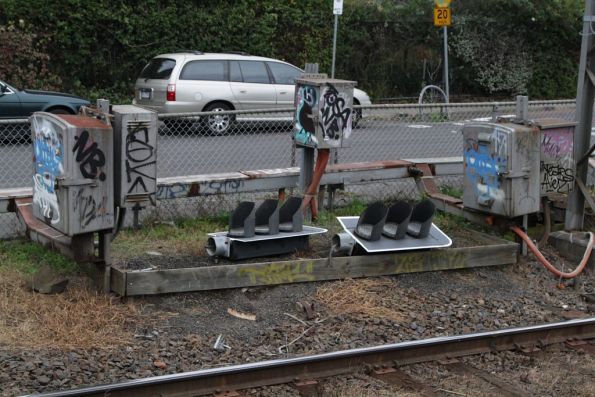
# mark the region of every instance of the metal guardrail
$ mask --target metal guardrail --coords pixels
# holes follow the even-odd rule
[[[234,116],[238,122],[226,134],[211,134],[199,120],[209,113],[159,114],[158,163],[158,178],[168,178],[252,170],[287,168],[297,166],[300,150],[295,148],[292,139],[291,107],[285,109],[218,112]],[[492,120],[496,117],[515,113],[515,102],[484,102],[477,103],[373,105],[366,107],[356,106],[364,115],[352,133],[352,147],[338,151],[332,156],[332,163],[366,162],[410,158],[433,158],[462,156],[461,126],[474,119]],[[0,189],[13,188],[32,185],[31,145],[27,141],[30,137],[28,120],[0,120],[0,170]],[[199,203],[201,213],[218,211],[222,208],[233,207],[242,194],[229,194],[216,199],[179,201],[167,200],[158,206],[167,217],[193,215]],[[346,200],[357,198],[363,200],[388,198],[400,195],[411,196],[417,194],[414,183],[369,183],[365,185],[347,186]],[[554,117],[574,120],[575,100],[529,101],[529,117]],[[0,233],[15,229],[14,219],[0,218]],[[458,186],[461,178],[446,178],[443,183]]]
[[[232,193],[241,194],[266,191],[275,191],[281,189],[289,189],[298,185],[299,167],[291,167],[269,170],[254,170],[225,173],[158,178],[156,200],[170,200],[195,197],[202,197]],[[455,175],[462,174],[463,166],[463,161],[462,157],[433,159],[409,159],[393,161],[362,163],[340,164],[329,167],[321,179],[321,186],[333,185],[356,184],[366,182],[385,182],[398,179],[409,178],[408,166],[413,166],[419,163],[427,163],[433,167],[436,176]],[[10,205],[11,201],[20,198],[31,197],[33,188],[27,187],[18,188],[0,189],[0,213],[13,210]]]

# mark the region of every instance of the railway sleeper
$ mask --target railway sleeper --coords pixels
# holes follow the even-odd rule
[[[386,368],[373,369],[368,375],[389,384],[419,393],[423,397],[435,397],[440,396],[432,388],[422,383],[403,371],[399,369],[391,367]]]
[[[450,363],[444,364],[446,369],[461,376],[468,377],[476,377],[498,389],[497,394],[503,397],[528,397],[530,394],[522,390],[517,388],[510,384],[485,371],[479,369],[471,365],[458,361],[460,360],[452,359]]]

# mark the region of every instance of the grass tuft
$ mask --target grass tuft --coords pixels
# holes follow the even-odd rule
[[[144,225],[138,230],[130,229],[121,231],[113,243],[112,248],[113,255],[120,259],[124,259],[141,256],[148,251],[158,251],[165,255],[169,254],[184,255],[204,255],[204,246],[208,237],[208,233],[227,229],[227,213],[211,218],[204,218],[182,219],[175,222],[156,222]]]
[[[32,274],[45,265],[63,274],[72,274],[76,272],[78,268],[76,263],[60,254],[42,246],[40,244],[23,240],[13,240],[9,241],[0,241],[0,269],[12,269],[25,274]]]

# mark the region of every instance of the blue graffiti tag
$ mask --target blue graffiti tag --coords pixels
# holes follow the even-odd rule
[[[37,134],[34,142],[36,173],[42,176],[47,180],[46,185],[49,192],[54,193],[54,180],[63,173],[63,160],[64,152],[62,143],[55,133],[50,134]]]
[[[485,145],[473,145],[466,149],[464,154],[466,169],[466,176],[474,185],[476,193],[478,197],[478,201],[491,205],[500,190],[500,186],[499,175],[506,170],[507,162],[506,158],[503,158],[494,153],[489,153],[489,146]]]
[[[60,134],[60,128],[53,123],[42,117],[33,116],[32,120],[32,124],[35,134],[33,142],[34,154],[35,173],[33,177],[33,205],[45,219],[53,224],[60,223],[60,209],[58,203],[58,198],[55,191],[55,187],[56,179],[63,174],[64,149],[62,143],[62,138]]]
[[[295,135],[295,140],[299,143],[306,145],[317,144],[315,136],[315,125],[314,121],[311,117],[314,108],[316,110],[318,102],[317,93],[314,87],[305,85],[300,87],[298,93],[298,106],[296,114],[296,123],[295,127],[297,131]]]

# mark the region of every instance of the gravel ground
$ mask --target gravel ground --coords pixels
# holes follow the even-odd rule
[[[514,265],[463,270],[400,275],[393,277],[299,284],[134,298],[128,298],[126,303],[135,305],[144,317],[155,321],[137,321],[128,343],[116,346],[94,346],[83,349],[32,348],[20,346],[0,346],[0,388],[3,396],[60,390],[220,366],[433,337],[560,321],[565,319],[593,315],[595,307],[584,300],[584,296],[595,293],[595,272],[590,268],[572,283],[561,284],[530,256]],[[499,353],[493,361],[489,355],[464,359],[475,365],[486,368],[504,378],[514,379],[519,388],[537,395],[582,395],[576,384],[592,383],[594,367],[593,361],[584,363],[578,353],[561,351],[551,361],[551,369],[528,361],[526,357],[512,353]],[[372,395],[393,395],[398,392],[365,377],[355,376],[341,380],[328,390],[370,390]],[[437,379],[435,385],[469,395],[486,390],[474,383],[447,382],[442,368],[420,363],[418,368],[427,368],[426,379]],[[292,396],[296,392],[281,386],[253,392],[249,395]],[[296,302],[313,302],[315,315],[308,320],[297,308]],[[254,321],[231,316],[228,309],[255,316]],[[564,265],[551,249],[545,254],[560,267]],[[555,376],[574,377],[574,382],[554,381]],[[544,382],[545,367],[549,372],[553,382]],[[213,348],[219,335],[221,344],[218,349]]]

